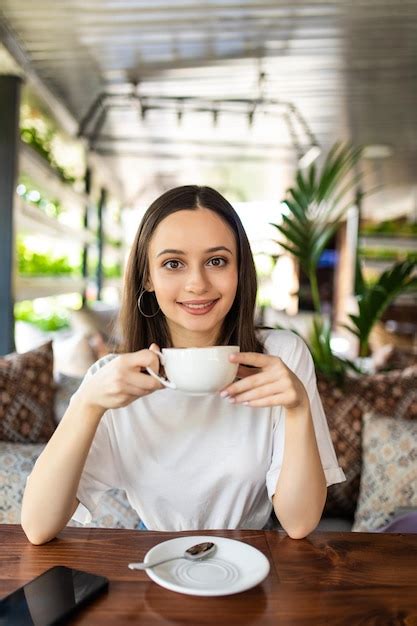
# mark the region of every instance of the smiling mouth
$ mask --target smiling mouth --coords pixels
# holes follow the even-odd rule
[[[218,300],[218,299],[211,300],[202,302],[194,301],[196,302],[178,302],[179,305],[189,312],[195,314],[201,314],[205,313],[209,311],[214,307]]]

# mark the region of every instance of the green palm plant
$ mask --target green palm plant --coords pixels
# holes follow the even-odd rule
[[[379,320],[386,309],[399,293],[417,289],[417,278],[413,274],[417,266],[417,260],[410,258],[397,263],[382,273],[374,284],[367,284],[364,279],[359,259],[357,257],[355,288],[359,310],[357,315],[349,314],[352,324],[343,326],[359,338],[359,356],[366,357],[369,353],[369,337],[374,324]]]
[[[361,177],[357,170],[357,165],[362,154],[362,148],[356,148],[338,143],[330,150],[319,174],[313,164],[305,173],[297,172],[295,183],[288,191],[284,202],[288,209],[288,213],[283,215],[281,224],[273,224],[284,238],[279,244],[295,257],[309,280],[315,313],[309,340],[309,345],[317,369],[337,382],[341,382],[348,370],[361,371],[354,362],[341,358],[334,354],[331,348],[331,323],[321,318],[321,307],[317,276],[317,269],[320,258],[329,241],[341,225],[349,208],[360,199],[352,193],[352,189],[358,188]],[[417,287],[417,278],[412,275],[417,266],[417,260],[410,257],[405,261],[399,262],[381,274],[375,283],[369,284],[365,282],[358,260],[355,284],[355,289],[359,309],[357,315],[349,315],[350,324],[344,326],[359,338],[359,356],[367,356],[369,352],[369,337],[372,329],[385,310],[398,294]]]
[[[359,373],[360,371],[353,361],[340,357],[333,353],[331,346],[331,323],[327,320],[323,319],[318,316],[314,316],[312,328],[308,340],[311,353],[317,370],[325,376],[334,380],[339,384],[343,382],[347,370],[352,370]]]
[[[348,210],[357,200],[351,190],[357,187],[362,175],[355,170],[363,149],[344,145],[337,143],[330,151],[319,174],[314,164],[304,173],[298,170],[295,185],[288,190],[284,203],[290,213],[282,215],[282,224],[273,224],[284,237],[284,241],[280,241],[280,245],[296,257],[302,269],[309,279],[314,308],[317,313],[321,313],[321,308],[317,277],[317,267],[321,256],[327,244],[340,226]]]

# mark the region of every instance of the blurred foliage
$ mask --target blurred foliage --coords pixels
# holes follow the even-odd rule
[[[19,238],[16,245],[17,251],[17,264],[18,270],[21,275],[40,275],[44,276],[69,275],[79,275],[81,266],[75,266],[71,265],[66,257],[56,257],[49,253],[41,253],[33,251],[27,247],[23,240]]]
[[[329,321],[320,317],[315,316],[313,320],[313,325],[309,337],[309,345],[316,368],[327,377],[336,380],[340,385],[343,381],[345,375],[348,370],[360,372],[359,368],[351,360],[345,359],[335,354],[331,348],[331,337],[332,329]]]
[[[51,310],[49,313],[38,313],[36,312],[32,301],[23,301],[15,304],[14,310],[15,320],[27,322],[34,325],[43,331],[47,331],[47,332],[60,330],[69,327],[70,323],[69,313],[64,310],[56,311]]]
[[[390,268],[385,271],[371,284],[367,283],[364,279],[359,259],[357,259],[355,290],[358,301],[359,311],[357,315],[349,314],[351,324],[344,326],[351,332],[359,338],[359,356],[366,357],[369,353],[369,336],[374,325],[381,317],[386,309],[400,293],[413,290],[417,292],[417,278],[413,275],[417,267],[417,260],[409,259],[396,263]]]
[[[361,236],[372,235],[388,235],[397,237],[406,236],[404,237],[417,235],[417,223],[413,223],[403,218],[404,219],[388,220],[376,223],[372,222],[364,222],[361,224],[360,233]]]
[[[19,197],[20,196],[27,202],[35,205],[41,209],[49,217],[57,218],[66,211],[57,198],[52,200],[45,197],[33,182],[26,175],[21,175],[19,178],[19,183],[17,189]]]
[[[54,132],[48,128],[43,134],[35,127],[32,124],[30,119],[22,122],[20,133],[22,141],[23,141],[32,147],[37,153],[41,155],[57,173],[63,182],[72,184],[75,182],[76,178],[68,173],[65,169],[58,164],[53,155],[51,148],[51,143],[54,136]]]
[[[349,370],[359,371],[355,364],[334,354],[331,347],[331,324],[321,317],[321,305],[317,279],[317,269],[320,258],[327,244],[345,219],[347,209],[359,199],[353,197],[352,193],[357,187],[362,177],[357,168],[363,150],[336,143],[330,150],[319,173],[313,164],[305,172],[297,171],[294,185],[288,190],[284,203],[288,208],[288,214],[283,214],[281,224],[273,224],[284,237],[284,241],[279,243],[294,256],[308,278],[316,314],[309,339],[309,345],[317,370],[340,383]],[[417,288],[417,278],[413,277],[417,266],[415,255],[408,255],[408,258],[399,260],[391,267],[371,281],[365,281],[358,256],[355,284],[355,292],[358,303],[358,313],[349,315],[350,324],[343,326],[359,339],[359,357],[366,357],[369,353],[369,337],[372,329],[395,298],[406,291]],[[393,232],[393,222],[384,222],[372,232],[398,234],[398,226]],[[417,232],[416,225],[401,222],[402,232],[412,233]],[[387,251],[392,255],[396,251]]]
[[[113,263],[109,263],[105,261],[103,263],[103,276],[106,278],[119,278],[123,275],[122,265],[117,262]],[[88,276],[95,276],[97,272],[97,259],[93,260],[94,259],[89,259],[88,266]]]
[[[104,239],[105,244],[106,244],[115,248],[121,248],[123,244],[123,242],[119,239],[113,238],[107,234],[105,234]]]
[[[373,259],[390,261],[405,260],[405,258],[412,260],[417,260],[417,253],[411,253],[401,249],[373,248],[367,248],[361,247],[358,251],[358,256],[361,258]]]
[[[76,143],[73,139],[63,133],[57,126],[53,119],[40,104],[33,97],[33,93],[29,98],[27,93],[24,92],[20,112],[20,134],[22,141],[29,145],[35,151],[48,163],[62,181],[72,185],[76,182],[77,178],[74,174],[76,171],[78,176],[83,175],[84,168],[79,168],[80,162],[79,157],[72,165],[72,150]]]
[[[353,192],[357,187],[361,179],[361,174],[355,171],[363,149],[337,143],[328,152],[320,172],[313,163],[305,172],[298,169],[293,186],[288,189],[283,203],[288,209],[288,214],[282,213],[282,223],[272,224],[283,237],[278,243],[295,257],[309,281],[314,308],[317,314],[321,312],[321,305],[317,279],[317,270],[320,259],[328,243],[337,231],[345,218],[348,209],[355,203],[356,199]]]

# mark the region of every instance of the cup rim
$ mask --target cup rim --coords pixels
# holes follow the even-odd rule
[[[232,345],[222,345],[218,346],[214,346],[194,347],[188,347],[178,348],[174,347],[166,348],[162,348],[162,353],[171,352],[188,351],[186,352],[195,351],[202,351],[206,350],[207,351],[215,349],[215,350],[224,349],[232,349],[238,352],[240,351],[240,346]]]

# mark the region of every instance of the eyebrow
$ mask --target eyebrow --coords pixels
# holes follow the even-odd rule
[[[183,255],[187,254],[184,251],[176,249],[165,249],[163,250],[157,254],[157,257],[161,256],[164,254],[174,254]],[[225,246],[219,246],[215,247],[209,248],[205,250],[205,253],[211,253],[221,251],[226,251],[233,255],[232,251],[228,248]]]

